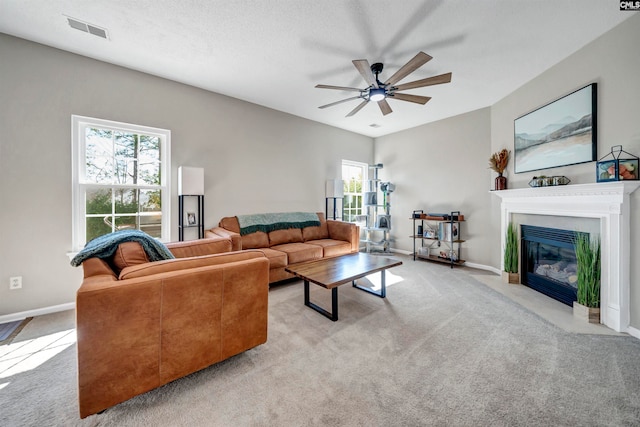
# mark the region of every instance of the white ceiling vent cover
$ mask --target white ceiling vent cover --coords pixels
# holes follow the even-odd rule
[[[66,16],[69,24],[72,28],[106,39],[108,38],[107,30],[85,22]]]

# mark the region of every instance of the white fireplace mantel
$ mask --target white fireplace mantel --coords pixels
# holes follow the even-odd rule
[[[514,214],[528,214],[593,218],[600,219],[600,231],[602,262],[601,287],[601,322],[611,328],[619,332],[626,332],[629,326],[630,316],[630,194],[640,187],[640,181],[620,181],[615,182],[530,188],[496,191],[491,193],[501,198],[501,236],[503,250],[505,244],[506,229]],[[501,269],[504,261],[504,251],[501,250]]]

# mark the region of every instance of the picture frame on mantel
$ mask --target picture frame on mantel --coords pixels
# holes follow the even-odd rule
[[[597,157],[597,83],[592,83],[541,107],[514,120],[514,173],[519,173],[596,161]]]

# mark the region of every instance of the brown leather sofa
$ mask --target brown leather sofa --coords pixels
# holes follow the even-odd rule
[[[79,399],[80,417],[85,417],[266,342],[267,332],[269,262],[261,251],[231,252],[232,243],[230,238],[218,237],[188,242],[171,243],[167,245],[177,259],[150,262],[138,242],[121,243],[112,259],[89,258],[83,262],[84,280],[77,293],[76,308]]]
[[[269,284],[294,277],[293,275],[285,271],[285,267],[290,264],[343,255],[358,252],[359,248],[359,227],[353,223],[331,220],[325,220],[323,213],[317,213],[321,226],[310,226],[302,228],[293,228],[268,232],[258,231],[244,235],[240,235],[240,228],[237,217],[225,217],[221,219],[218,226],[205,232],[205,237],[229,237],[232,242],[232,250],[236,251],[249,249],[262,251],[269,260],[270,265],[269,274]]]

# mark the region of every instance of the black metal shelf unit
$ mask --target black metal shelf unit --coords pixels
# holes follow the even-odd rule
[[[204,195],[178,195],[179,207],[179,241],[184,241],[184,230],[190,228],[196,228],[198,232],[198,239],[204,238]],[[184,210],[185,198],[191,198],[196,197],[197,209],[197,213],[194,212],[194,218],[188,218]]]
[[[325,204],[325,219],[339,220],[343,220],[344,202],[343,197],[326,197]],[[338,201],[341,206],[338,210]],[[332,208],[332,212],[330,212],[330,205]]]
[[[460,223],[465,221],[459,211],[453,211],[441,219],[428,216],[421,210],[417,210],[412,213],[413,226],[412,235],[410,236],[413,240],[413,260],[420,259],[449,264],[452,269],[454,265],[461,265],[465,263],[465,260],[461,259],[461,244],[466,241],[461,239],[461,230]],[[438,230],[432,235],[425,235],[424,228],[429,222],[438,224]],[[429,252],[435,246],[439,248],[443,242],[446,246],[444,252],[446,256],[437,255],[433,255]],[[426,247],[428,252],[426,254],[420,253],[419,249],[425,246],[425,241],[430,242]],[[448,231],[441,235],[441,224],[448,225]],[[418,240],[420,243],[420,248],[415,247]]]

